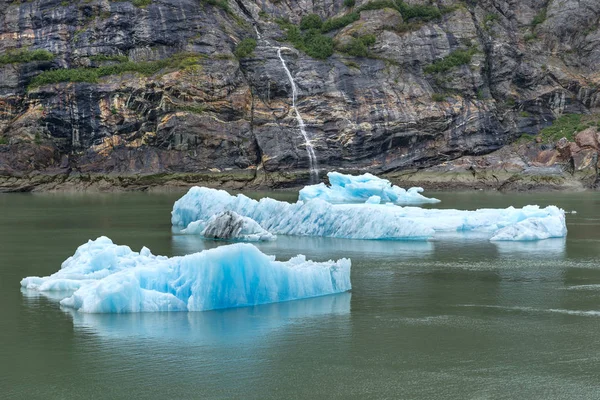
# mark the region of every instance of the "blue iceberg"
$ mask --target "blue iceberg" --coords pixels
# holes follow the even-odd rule
[[[250,244],[234,244],[179,257],[154,256],[147,248],[135,253],[127,246],[118,246],[106,237],[101,237],[79,247],[74,255],[65,261],[58,272],[46,277],[28,277],[21,280],[21,286],[26,289],[41,291],[72,292],[65,295],[60,304],[78,311],[90,313],[117,313],[171,311],[198,311],[247,306],[307,298],[343,292],[351,290],[350,275],[351,262],[347,259],[319,263],[306,260],[305,256],[299,255],[285,262],[275,260],[275,256],[267,256]]]
[[[367,202],[373,204],[381,202],[386,203],[393,203],[399,205],[411,205],[431,203],[437,203],[441,201],[434,198],[428,198],[420,194],[424,190],[419,187],[414,187],[407,190],[392,184],[389,180],[379,178],[371,174],[367,173],[356,176],[343,174],[336,172],[330,172],[327,174],[330,183],[329,187],[322,183],[304,187],[299,193],[299,200],[305,201],[315,199],[320,199],[328,202],[337,204],[350,203],[362,203]]]
[[[210,220],[212,216],[227,211],[232,211],[255,221],[272,234],[360,239],[415,240],[428,240],[438,232],[483,232],[490,238],[503,229],[533,218],[536,222],[535,226],[529,225],[531,229],[543,231],[537,238],[564,237],[567,233],[564,211],[554,206],[543,208],[536,206],[528,206],[521,208],[510,207],[505,209],[482,209],[470,211],[447,209],[424,209],[416,207],[403,207],[390,204],[332,204],[319,199],[289,203],[267,198],[257,201],[240,194],[235,197],[224,191],[200,187],[194,187],[174,204],[171,222],[176,229],[185,229],[192,224]],[[502,240],[531,240],[532,235],[510,235],[504,232]]]

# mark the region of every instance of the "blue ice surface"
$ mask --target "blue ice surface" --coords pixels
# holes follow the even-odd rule
[[[413,240],[428,240],[439,232],[481,232],[496,240],[535,240],[567,236],[564,210],[551,206],[543,208],[533,205],[520,208],[465,210],[441,209],[426,209],[415,207],[403,207],[391,204],[332,204],[320,199],[289,203],[267,198],[257,201],[240,194],[234,197],[225,191],[201,187],[193,187],[183,197],[176,201],[173,207],[171,222],[176,229],[184,229],[193,223],[210,220],[212,216],[227,211],[231,211],[254,220],[270,233],[280,235],[313,236],[359,239]]]
[[[74,255],[65,261],[58,272],[46,277],[26,277],[21,282],[21,286],[26,289],[46,292],[71,290],[59,304],[86,313],[117,313],[171,311],[199,311],[264,304],[319,296],[344,292],[351,289],[350,274],[350,259],[322,262],[309,261],[301,254],[285,262],[275,260],[274,256],[265,255],[252,245],[239,243],[178,257],[155,256],[146,248],[134,253],[128,246],[118,246],[106,237],[100,237],[79,247]]]
[[[413,205],[431,203],[437,203],[441,201],[434,198],[429,198],[422,195],[423,189],[419,187],[412,187],[407,190],[392,184],[389,180],[380,178],[374,175],[367,173],[355,176],[343,174],[336,172],[329,172],[327,175],[331,186],[327,186],[323,183],[304,187],[299,193],[299,200],[305,201],[315,199],[320,199],[332,203],[340,204],[347,203],[362,203],[366,202],[373,203],[391,203],[399,205]]]

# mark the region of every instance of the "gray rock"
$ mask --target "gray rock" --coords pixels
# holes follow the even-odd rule
[[[285,36],[273,19],[286,18],[297,23],[304,14],[317,13],[324,18],[342,15],[348,11],[341,0],[314,2],[229,1],[229,10],[193,0],[156,0],[141,9],[130,3],[95,0],[78,4],[52,0],[40,2],[16,2],[0,0],[0,51],[21,48],[49,50],[57,56],[52,60],[0,66],[0,138],[0,175],[11,177],[42,173],[131,175],[231,171],[254,174],[262,184],[275,185],[283,174],[290,173],[297,179],[308,179],[308,158],[292,106],[292,90],[275,48],[282,45],[293,49],[282,52],[298,88],[297,107],[304,120],[321,169],[361,169],[378,173],[430,167],[461,157],[487,154],[506,146],[524,133],[535,135],[563,113],[591,113],[600,103],[600,96],[593,81],[600,65],[600,4],[595,0],[567,0],[549,3],[545,20],[533,27],[532,20],[541,13],[547,2],[540,0],[485,0],[466,4],[457,0],[442,0],[438,4],[454,8],[440,19],[424,22],[406,20],[393,10],[362,11],[360,20],[332,34],[342,45],[353,35],[374,33],[377,38],[368,58],[351,57],[338,52],[326,60],[314,60],[288,43],[278,43]],[[132,63],[159,61],[184,52],[197,56],[184,62],[174,62],[150,76],[132,73],[102,77],[96,82],[76,82],[52,84],[26,89],[32,78],[49,69],[115,65],[115,61],[98,61],[97,55],[127,56]],[[426,74],[423,68],[459,50],[476,49],[470,63],[440,73]],[[253,25],[263,34],[253,55],[238,62],[232,54],[241,39],[256,36]],[[429,2],[414,0],[406,3],[424,4]]]

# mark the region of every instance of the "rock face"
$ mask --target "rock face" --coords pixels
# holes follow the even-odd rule
[[[270,185],[308,181],[308,157],[292,105],[292,89],[276,49],[285,46],[282,54],[298,88],[296,106],[304,121],[321,169],[357,169],[380,173],[393,173],[407,169],[435,167],[456,159],[488,154],[516,141],[523,134],[534,135],[564,113],[594,114],[599,104],[600,62],[600,3],[596,0],[530,0],[434,1],[442,16],[426,21],[404,15],[391,7],[360,12],[360,20],[328,33],[341,47],[362,34],[376,35],[367,57],[354,57],[338,51],[325,60],[313,59],[287,42],[277,18],[299,23],[301,17],[315,12],[325,19],[350,13],[341,0],[308,2],[183,0],[121,1],[95,0],[76,2],[53,0],[22,2],[0,0],[0,52],[5,55],[20,51],[47,50],[54,58],[14,62],[0,61],[0,189],[5,190],[31,190],[36,186],[22,181],[91,179],[95,176],[124,177],[163,174],[223,173],[245,184]],[[566,157],[584,168],[596,168],[598,138],[588,132],[575,143],[582,150]],[[439,72],[427,68],[459,51],[470,53],[470,61]],[[244,38],[256,38],[258,46],[250,56],[237,60],[233,51]],[[43,80],[51,70],[71,71],[67,82],[51,83]],[[545,165],[566,151],[557,147],[555,153],[542,154],[537,162]],[[423,5],[433,2],[412,0],[404,4]],[[101,76],[84,75],[102,70]],[[357,2],[355,9],[367,2]]]

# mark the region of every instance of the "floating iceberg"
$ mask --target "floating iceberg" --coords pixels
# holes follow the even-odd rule
[[[199,187],[189,189],[187,194],[175,202],[172,214],[172,223],[175,227],[187,229],[191,223],[208,220],[214,215],[227,211],[233,211],[240,215],[251,218],[272,234],[304,236],[317,236],[362,239],[415,239],[425,240],[435,234],[431,228],[413,223],[407,219],[402,207],[365,204],[352,204],[334,205],[319,199],[291,204],[267,198],[256,201],[242,195],[232,196],[225,191]]]
[[[391,184],[389,180],[379,178],[371,174],[367,173],[356,176],[343,174],[336,172],[327,173],[331,187],[329,187],[322,183],[304,187],[299,193],[299,200],[305,201],[317,198],[328,202],[337,204],[350,203],[361,203],[368,202],[374,204],[380,202],[386,203],[390,202],[399,205],[412,205],[430,203],[436,203],[440,200],[433,198],[428,198],[420,194],[424,190],[419,187],[414,187],[407,190]]]
[[[207,221],[214,215],[227,211],[233,211],[243,216],[251,218],[272,234],[333,237],[359,239],[428,240],[437,232],[483,232],[492,237],[501,230],[532,218],[536,219],[538,228],[532,224],[526,225],[534,229],[543,229],[544,233],[539,235],[539,239],[547,237],[564,237],[567,232],[563,210],[553,206],[542,208],[538,206],[527,206],[520,209],[512,207],[504,209],[483,209],[472,211],[466,211],[447,209],[425,209],[414,207],[402,207],[389,204],[332,204],[319,199],[289,203],[267,198],[256,201],[242,195],[233,196],[224,191],[200,187],[194,187],[174,204],[171,221],[174,227],[185,228],[196,221]],[[513,235],[512,240],[524,240],[525,235]]]
[[[250,218],[241,216],[235,212],[231,211],[226,211],[213,216],[207,221],[196,221],[189,224],[181,233],[188,234],[198,234],[211,239],[251,241],[268,241],[275,240],[276,236],[263,229],[258,223]]]
[[[21,282],[22,288],[40,291],[71,291],[60,303],[81,312],[96,313],[116,313],[166,311],[200,311],[233,307],[238,307],[307,298],[347,291],[351,289],[350,276],[350,260],[346,259],[318,263],[306,260],[303,255],[299,255],[286,262],[276,261],[274,256],[267,256],[250,244],[234,244],[179,257],[154,256],[146,247],[139,252],[133,252],[128,246],[118,246],[106,237],[101,237],[79,247],[74,255],[65,261],[58,272],[47,277],[25,277]]]

